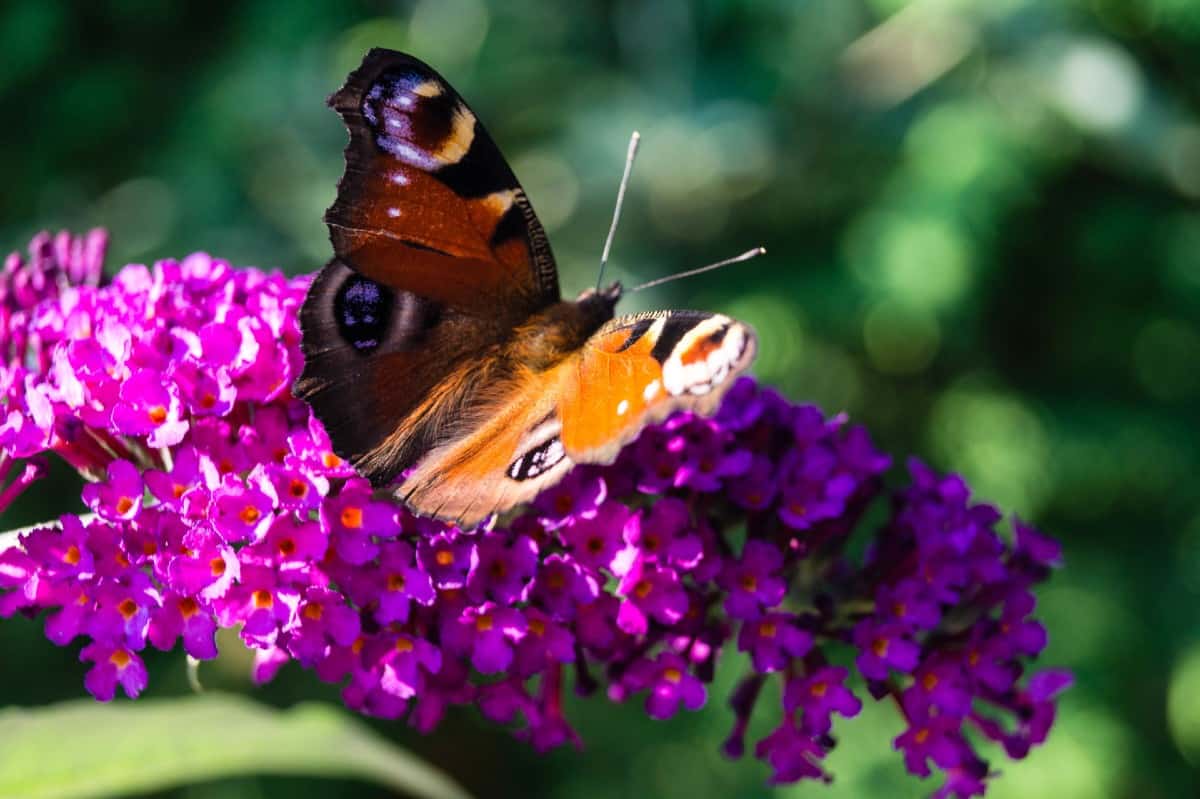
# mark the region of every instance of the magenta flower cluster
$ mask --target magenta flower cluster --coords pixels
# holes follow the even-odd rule
[[[830,778],[821,763],[834,744],[833,719],[856,716],[865,697],[890,698],[908,727],[893,743],[914,775],[945,774],[940,796],[978,796],[991,773],[978,745],[991,739],[1016,759],[1045,739],[1069,674],[1028,668],[1047,643],[1031,591],[1061,559],[1058,544],[1017,520],[1007,538],[993,506],[972,502],[966,483],[913,461],[882,525],[872,524],[865,556],[849,557],[847,546],[866,510],[881,499],[889,458],[875,450],[866,431],[742,379],[712,420],[682,414],[648,430],[608,468],[581,467],[504,523],[471,532],[417,517],[376,493],[331,451],[325,432],[289,390],[301,367],[297,314],[308,280],[238,268],[203,254],[124,269],[100,287],[105,236],[97,231],[84,238],[38,236],[27,258],[11,255],[0,278],[0,511],[45,472],[45,458],[56,453],[89,480],[80,499],[91,511],[36,528],[0,554],[0,615],[45,613],[45,634],[58,646],[82,639],[87,689],[100,700],[140,693],[148,679],[141,653],[149,646],[212,659],[218,627],[235,628],[256,655],[255,677],[266,681],[291,660],[342,687],[346,704],[357,711],[432,729],[451,705],[472,704],[541,750],[580,740],[563,713],[564,690],[589,694],[603,686],[613,701],[638,696],[654,719],[704,706],[721,652],[744,652],[723,665],[746,671],[731,700],[737,719],[724,751],[740,757],[752,711],[777,717],[776,729],[753,746],[777,782]],[[779,706],[764,709],[759,699],[767,679],[779,682]]]

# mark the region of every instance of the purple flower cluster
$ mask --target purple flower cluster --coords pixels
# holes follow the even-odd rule
[[[140,693],[148,679],[141,652],[179,646],[197,660],[216,657],[215,630],[233,627],[256,653],[255,677],[266,681],[290,660],[341,686],[346,704],[358,711],[432,729],[451,705],[471,704],[541,750],[580,740],[562,713],[568,675],[581,695],[604,686],[615,702],[639,695],[649,715],[660,719],[705,705],[718,656],[726,648],[744,652],[745,675],[731,700],[737,719],[724,751],[740,757],[750,718],[768,678],[781,684],[778,727],[753,747],[778,782],[830,778],[820,763],[834,745],[832,720],[858,714],[864,697],[891,698],[909,726],[894,742],[912,774],[945,773],[941,796],[981,795],[990,772],[976,745],[990,738],[1016,759],[1045,738],[1054,717],[1054,698],[1071,680],[1061,671],[1025,672],[1047,642],[1031,590],[1060,560],[1058,545],[1018,520],[1011,542],[998,532],[999,512],[970,500],[966,483],[912,462],[909,484],[894,494],[888,521],[872,531],[866,557],[848,557],[847,544],[868,507],[881,498],[889,459],[874,448],[865,430],[741,379],[712,420],[681,414],[645,431],[610,467],[581,467],[511,517],[472,532],[417,517],[375,492],[332,452],[323,429],[288,389],[301,368],[297,315],[308,281],[237,268],[204,254],[123,268],[108,286],[99,287],[104,234],[84,238],[38,236],[27,259],[10,256],[0,281],[0,511],[45,472],[45,457],[55,452],[88,479],[81,500],[91,510],[27,532],[0,554],[0,615],[45,613],[46,635],[60,646],[82,637],[87,689],[100,700]]]

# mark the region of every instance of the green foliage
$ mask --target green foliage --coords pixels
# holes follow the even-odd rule
[[[30,799],[85,799],[134,793],[245,774],[285,774],[318,777],[351,777],[373,781],[416,799],[469,799],[468,795],[445,775],[373,734],[366,726],[332,707],[309,702],[286,712],[270,710],[241,697],[211,694],[183,698],[103,705],[90,700],[78,700],[35,709],[10,709],[0,712],[0,795]]]
[[[432,62],[466,96],[511,160],[548,227],[568,290],[591,286],[630,130],[644,137],[614,252],[613,277],[634,283],[765,244],[767,257],[636,297],[624,310],[673,305],[715,309],[747,319],[762,335],[758,377],[866,423],[884,447],[963,472],[985,494],[1064,539],[1067,566],[1040,598],[1052,637],[1046,660],[1078,673],[1051,741],[997,781],[996,797],[1186,796],[1200,784],[1195,613],[1200,586],[1200,114],[1200,5],[1192,0],[749,0],[558,3],[547,0],[450,0],[211,4],[13,0],[0,8],[0,175],[0,242],[17,248],[38,228],[107,224],[115,233],[111,266],[205,249],[240,263],[311,272],[330,256],[321,216],[341,171],[344,130],[322,102],[371,44],[406,49]],[[486,796],[769,796],[757,764],[724,762],[716,752],[731,717],[722,703],[739,665],[732,659],[704,713],[656,725],[637,709],[594,698],[576,708],[589,751],[541,755],[462,714],[427,739],[398,724],[377,726]],[[0,623],[0,704],[82,696],[82,664],[46,643],[30,622]],[[934,786],[901,781],[884,713],[837,753],[838,785],[795,789],[806,797],[926,795]],[[178,797],[362,796],[362,784],[254,779],[159,795]],[[6,514],[0,530],[79,508],[68,469],[59,481]],[[289,670],[259,695],[277,704],[337,695],[308,675]],[[245,652],[229,641],[213,671],[229,687],[245,691]],[[186,691],[178,659],[152,661],[152,693]]]

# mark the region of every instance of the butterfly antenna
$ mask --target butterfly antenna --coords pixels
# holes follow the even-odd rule
[[[736,256],[698,268],[658,278],[629,289],[625,293],[631,293],[663,284],[672,281],[696,275],[737,263],[745,261],[766,253],[766,248],[760,246]]]
[[[604,271],[609,258],[611,248],[620,216],[625,194],[640,141],[640,133],[635,130],[632,134],[629,142],[623,175],[619,187],[611,225],[605,243],[602,254],[600,268],[596,287],[598,292],[602,283]]]

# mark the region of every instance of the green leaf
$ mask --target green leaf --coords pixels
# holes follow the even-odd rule
[[[213,693],[190,697],[101,704],[88,699],[33,709],[12,708],[0,711],[0,796],[27,799],[78,799],[139,793],[187,783],[241,775],[268,774],[355,778],[373,781],[420,799],[470,799],[465,791],[440,771],[380,738],[364,724],[336,708],[309,702],[281,712],[240,697]]]

